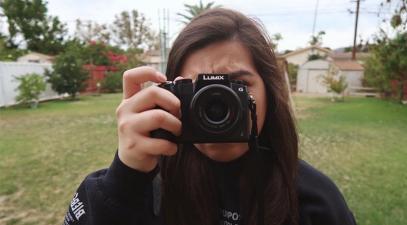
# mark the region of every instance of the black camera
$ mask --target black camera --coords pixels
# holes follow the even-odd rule
[[[248,142],[250,137],[249,103],[250,99],[246,85],[242,81],[236,80],[229,80],[228,74],[199,74],[197,80],[193,83],[191,79],[184,79],[174,82],[168,81],[158,86],[171,92],[180,99],[181,105],[181,112],[182,132],[180,136],[176,137],[171,133],[163,129],[159,129],[152,132],[151,136],[157,138],[161,138],[180,143],[208,143],[231,142]]]

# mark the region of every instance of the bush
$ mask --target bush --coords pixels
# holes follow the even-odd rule
[[[84,88],[89,75],[83,68],[84,63],[81,58],[82,50],[81,46],[74,43],[67,47],[65,52],[57,56],[53,65],[53,72],[46,71],[46,76],[49,78],[48,81],[52,85],[52,89],[61,94],[68,93],[72,99],[75,99],[77,93]]]
[[[288,71],[289,79],[291,87],[294,87],[295,86],[297,82],[297,78],[298,70],[299,66],[291,63],[288,63]]]
[[[83,53],[81,57],[83,58],[84,64],[91,64],[100,66],[101,65],[105,65],[107,66],[111,64],[109,59],[107,55],[107,48],[103,43],[97,42],[92,42],[89,44],[83,47]]]
[[[102,90],[107,92],[112,93],[121,92],[122,90],[122,73],[120,72],[108,72],[104,80],[102,82]]]
[[[45,91],[46,85],[44,78],[40,75],[33,73],[31,74],[27,74],[19,77],[15,77],[15,80],[19,82],[17,89],[19,93],[17,97],[16,96],[16,101],[23,104],[31,104],[31,108],[36,108],[39,100],[39,96],[41,92]]]
[[[331,67],[326,75],[321,78],[324,80],[322,80],[325,85],[327,86],[328,90],[335,93],[337,95],[335,96],[333,96],[332,100],[335,101],[337,100],[337,96],[338,96],[342,96],[338,99],[342,101],[344,100],[344,92],[348,86],[346,82],[346,78],[343,76],[339,76],[338,78],[338,71]]]
[[[374,47],[372,49],[370,56],[366,61],[365,66],[365,75],[367,83],[377,88],[383,92],[388,93],[397,89],[398,89],[398,99],[401,104],[404,98],[404,85],[407,80],[407,32],[402,33],[397,33],[393,40],[386,37],[381,40],[378,40],[378,44]],[[397,81],[399,85],[397,88],[392,88],[390,84],[393,80]]]

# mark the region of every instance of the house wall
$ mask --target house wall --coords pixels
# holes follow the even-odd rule
[[[297,80],[297,91],[299,92],[308,93],[323,94],[327,93],[327,89],[325,85],[322,82],[322,76],[324,76],[327,72],[326,70],[322,69],[304,69],[300,71],[299,72]]]
[[[0,106],[6,106],[16,104],[15,98],[19,93],[15,90],[19,84],[15,80],[14,76],[21,76],[30,73],[36,73],[40,75],[43,75],[46,69],[52,70],[52,65],[50,64],[26,63],[10,62],[0,62]],[[41,100],[53,98],[58,97],[58,94],[52,90],[49,84],[47,84],[46,91],[41,94],[40,97]]]
[[[322,77],[326,75],[329,67],[329,62],[325,60],[314,60],[306,63],[300,66],[298,73],[297,80],[297,92],[310,93],[319,94],[323,94],[327,93],[327,88],[322,82]]]
[[[338,75],[340,76],[344,76],[347,84],[348,84],[348,87],[346,91],[344,92],[349,92],[349,90],[353,87],[362,87],[362,85],[363,71],[340,71]]]
[[[158,55],[152,55],[154,56],[150,56],[143,60],[144,61],[146,66],[150,66],[154,68],[159,71],[161,70],[161,66],[162,62],[161,57]],[[160,72],[164,72],[166,71],[162,71]]]
[[[326,52],[316,49],[309,49],[309,50],[301,52],[297,54],[292,55],[285,57],[288,63],[291,63],[297,65],[302,65],[308,61],[308,59],[309,55],[314,54],[318,54],[322,56],[326,56],[327,54]]]

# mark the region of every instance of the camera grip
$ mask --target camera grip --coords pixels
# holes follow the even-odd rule
[[[168,131],[160,128],[161,129],[154,130],[150,132],[150,136],[153,138],[159,138],[167,140],[174,143],[177,143],[177,139],[175,135]],[[174,93],[173,87],[174,89],[174,83],[170,81],[166,81],[166,82],[159,84],[158,87],[165,89],[173,93]],[[163,108],[157,107],[155,108],[157,109],[161,109]]]
[[[163,139],[176,143],[176,136],[174,135],[170,132],[164,129],[160,129],[162,128],[155,130],[154,130],[150,132],[151,137],[154,138],[159,138]]]

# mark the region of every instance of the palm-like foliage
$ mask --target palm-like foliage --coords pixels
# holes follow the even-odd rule
[[[206,10],[210,9],[214,7],[220,7],[218,6],[214,6],[215,3],[214,2],[210,2],[206,4],[204,4],[203,5],[202,0],[199,1],[199,4],[196,5],[184,4],[185,10],[187,12],[183,13],[178,13],[176,14],[180,16],[185,20],[181,21],[185,24],[189,23],[192,19]]]

